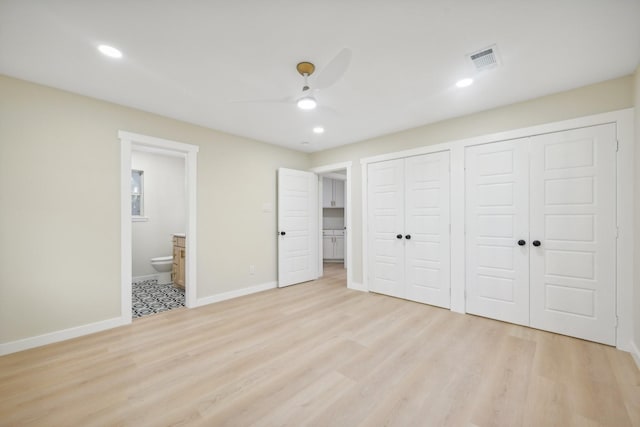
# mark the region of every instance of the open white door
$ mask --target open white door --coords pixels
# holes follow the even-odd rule
[[[318,178],[314,173],[282,168],[278,168],[278,287],[283,287],[316,279],[318,275],[318,202]]]

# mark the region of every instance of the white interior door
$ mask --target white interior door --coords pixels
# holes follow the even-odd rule
[[[615,157],[616,143],[615,125],[609,124],[539,136],[531,140],[531,216],[530,233],[532,241],[538,241],[540,246],[531,246],[531,326],[615,346],[615,320],[616,184]]]
[[[523,325],[529,325],[529,274],[528,163],[528,144],[520,139],[469,147],[465,150],[465,190],[466,206],[465,210],[466,254],[466,310],[470,313]]]
[[[411,300],[447,308],[450,308],[450,249],[449,178],[450,174],[449,151],[405,158],[405,250],[406,298]]]
[[[404,171],[403,164],[404,160],[398,159],[368,165],[368,213],[369,253],[370,259],[368,277],[370,291],[402,298],[405,298],[404,285]]]
[[[319,227],[318,218],[318,178],[314,173],[289,169],[278,168],[278,286],[282,287],[316,279],[318,275],[318,231]]]

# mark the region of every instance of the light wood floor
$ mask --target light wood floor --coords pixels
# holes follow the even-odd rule
[[[344,281],[344,272],[339,265],[330,265],[323,280],[264,292],[191,310],[176,310],[136,320],[132,325],[0,358],[0,425],[79,426],[159,426],[172,425],[233,426],[383,426],[640,426],[640,374],[629,355],[610,347],[383,296],[347,290]]]

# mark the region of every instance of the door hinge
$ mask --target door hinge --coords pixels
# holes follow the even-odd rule
[[[617,328],[619,324],[619,320],[617,314],[615,317],[615,322],[614,327]]]
[[[619,237],[619,228],[620,227],[616,226],[616,239],[620,238]]]
[[[619,140],[616,139],[616,152],[620,151],[619,150]]]

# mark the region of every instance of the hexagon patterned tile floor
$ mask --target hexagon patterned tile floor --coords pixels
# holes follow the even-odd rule
[[[144,316],[166,311],[185,306],[185,297],[184,290],[171,284],[158,284],[156,280],[146,280],[132,283],[132,316],[134,319]]]

